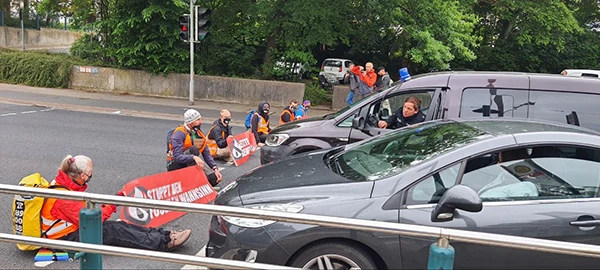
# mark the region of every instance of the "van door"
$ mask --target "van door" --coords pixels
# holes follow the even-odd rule
[[[382,129],[378,127],[379,121],[385,121],[395,113],[402,113],[402,108],[406,99],[412,96],[417,97],[421,102],[421,106],[420,111],[426,115],[425,121],[432,120],[439,108],[441,95],[441,89],[431,88],[426,89],[398,90],[391,92],[384,97],[378,100],[365,105],[361,110],[359,115],[364,121],[359,127],[353,126],[349,136],[349,142],[354,142],[358,141],[385,133],[390,132],[392,129]]]

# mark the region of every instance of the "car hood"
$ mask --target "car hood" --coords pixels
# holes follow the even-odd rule
[[[239,194],[240,204],[245,205],[267,203],[288,203],[302,201],[324,199],[330,199],[334,197],[359,198],[366,198],[370,197],[374,182],[357,182],[349,180],[334,173],[327,167],[323,161],[324,154],[329,151],[321,151],[319,152],[309,153],[290,159],[260,167],[249,173],[240,177],[227,192],[229,196],[228,200],[238,199],[231,197],[235,193]]]
[[[322,125],[326,120],[326,116],[322,116],[320,117],[315,117],[298,120],[292,122],[287,124],[285,124],[274,129],[271,133],[275,133],[288,132],[302,128],[302,129],[307,128],[313,128]]]

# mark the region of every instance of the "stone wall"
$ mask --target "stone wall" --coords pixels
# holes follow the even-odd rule
[[[189,74],[179,74],[157,75],[141,71],[94,67],[83,67],[75,66],[72,71],[71,88],[76,89],[125,93],[141,94],[153,96],[164,96],[189,98]],[[194,76],[194,100],[209,100],[230,102],[246,104],[257,104],[265,100],[273,106],[288,106],[290,99],[303,100],[305,84],[295,83],[210,76]]]
[[[63,30],[42,28],[41,30],[29,29],[24,29],[25,37],[25,49],[32,47],[35,48],[41,47],[64,46],[69,46],[77,40],[84,33]],[[21,35],[21,28],[5,27],[0,27],[0,47],[21,48],[22,44]]]

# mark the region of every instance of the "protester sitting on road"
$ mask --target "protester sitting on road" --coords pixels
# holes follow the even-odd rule
[[[222,176],[218,169],[217,165],[210,153],[210,149],[207,147],[207,141],[200,128],[202,123],[201,116],[197,110],[189,109],[184,113],[184,123],[176,128],[171,136],[169,146],[169,150],[167,154],[167,171],[171,171],[187,167],[196,165],[199,169],[203,169],[210,183],[214,186],[221,182]],[[211,173],[208,168],[205,168],[205,164],[200,157],[200,152],[208,166],[212,171]]]
[[[170,251],[186,242],[191,234],[191,230],[176,231],[159,228],[146,228],[120,221],[107,220],[117,209],[115,205],[101,205],[103,245],[108,245],[149,250],[158,251]],[[74,241],[79,241],[79,211],[86,206],[84,202],[62,199],[47,199],[42,209],[42,229],[46,234],[47,238]],[[67,188],[72,191],[85,192],[92,177],[93,169],[92,159],[83,155],[74,156],[68,155],[63,160],[58,171],[56,178],[52,181],[52,185],[59,185]],[[123,191],[119,191],[117,195],[124,196]]]
[[[371,62],[367,62],[364,69],[360,66],[355,66],[351,71],[359,77],[359,82],[357,94],[358,94],[358,100],[363,98],[369,95],[373,92],[374,86],[377,79],[377,75],[373,69],[373,65]]]
[[[310,100],[305,100],[302,105],[303,106],[299,106],[295,111],[296,120],[307,118],[308,118],[308,114],[307,113],[311,106],[311,104]]]
[[[269,126],[269,116],[270,106],[268,102],[263,102],[258,105],[258,110],[254,114],[251,119],[251,130],[255,137],[257,143],[259,147],[263,146],[269,133],[271,132],[271,128]]]
[[[374,91],[378,91],[383,89],[391,84],[391,80],[389,75],[386,71],[384,67],[378,67],[376,70],[376,72],[378,76],[378,78],[375,84]]]
[[[395,129],[419,123],[424,121],[426,116],[420,111],[421,102],[422,101],[412,95],[405,100],[404,106],[400,108],[391,116],[385,121],[379,121],[378,126],[385,129],[386,128]]]
[[[220,159],[225,160],[231,163],[233,161],[230,150],[228,147],[227,140],[228,137],[232,136],[231,126],[229,125],[231,120],[231,112],[223,108],[220,112],[220,119],[215,120],[212,127],[210,129],[207,136],[208,140],[207,141],[211,156],[216,159]]]
[[[289,106],[288,106],[284,109],[280,115],[279,123],[279,127],[280,126],[284,124],[289,123],[295,120],[296,116],[295,115],[295,111],[298,107],[298,102],[294,99],[293,98],[290,102]]]
[[[349,63],[348,71],[346,73],[344,77],[344,83],[350,84],[349,85],[349,92],[346,101],[348,105],[352,105],[354,101],[354,97],[358,88],[358,83],[359,79],[358,76],[351,71],[354,67],[354,63]]]

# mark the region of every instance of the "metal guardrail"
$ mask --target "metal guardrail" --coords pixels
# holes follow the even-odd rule
[[[0,193],[11,194],[23,194],[81,201],[156,209],[160,209],[205,214],[233,216],[257,219],[262,219],[295,223],[308,224],[346,229],[414,236],[444,238],[454,241],[477,244],[547,252],[561,254],[589,257],[600,258],[600,246],[514,236],[417,225],[355,219],[297,213],[278,212],[216,205],[187,203],[127,197],[80,192],[75,192],[0,184]],[[212,265],[217,259],[190,261],[185,258],[187,263],[198,265]],[[0,233],[0,240],[15,242],[22,239],[12,235],[8,238]],[[223,262],[220,267],[245,268],[241,265],[230,264]],[[102,254],[120,255],[130,254],[107,251]],[[142,257],[148,259],[165,260],[162,255],[157,257]],[[100,253],[103,249],[96,247],[93,251]],[[92,251],[87,245],[83,251]],[[145,252],[154,256],[154,252]],[[257,269],[257,264],[252,267]],[[282,265],[277,267],[282,270]],[[109,249],[114,250],[114,246]]]

